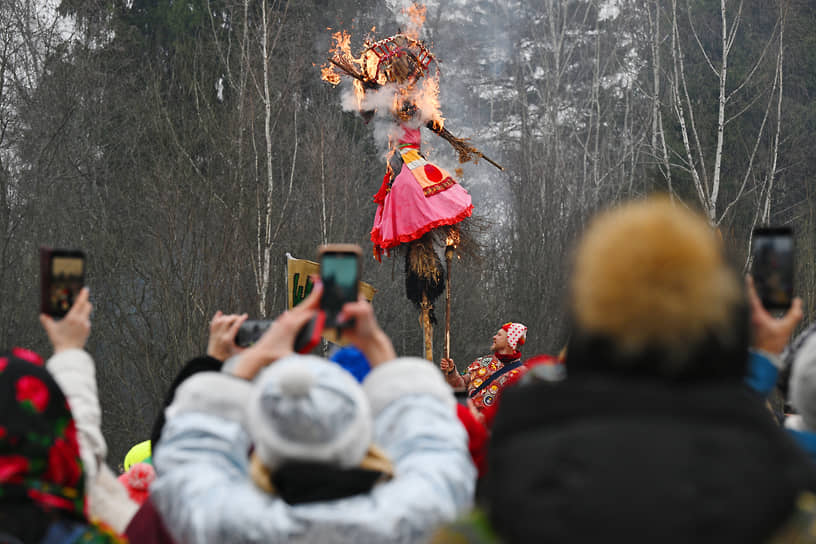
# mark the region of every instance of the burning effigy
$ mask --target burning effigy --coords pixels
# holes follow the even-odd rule
[[[371,233],[374,253],[378,260],[399,248],[405,251],[406,294],[422,311],[426,343],[426,357],[433,358],[430,337],[434,301],[446,289],[445,271],[435,248],[444,247],[449,277],[453,250],[462,245],[475,246],[468,230],[468,220],[474,211],[471,196],[448,171],[428,159],[421,151],[421,127],[426,127],[452,145],[461,163],[482,159],[502,169],[465,139],[456,137],[445,128],[439,102],[439,66],[436,58],[418,36],[425,17],[425,7],[415,5],[407,11],[411,21],[405,31],[379,40],[367,39],[358,55],[351,53],[351,35],[345,31],[335,32],[328,62],[322,69],[322,79],[336,86],[346,77],[353,83],[343,96],[345,107],[359,112],[367,122],[376,117],[387,122],[380,124],[387,127],[380,136],[387,141],[386,166],[381,185],[373,199],[377,206]],[[449,324],[446,329],[445,357],[449,347]],[[450,292],[448,280],[448,308],[446,320],[448,325]]]

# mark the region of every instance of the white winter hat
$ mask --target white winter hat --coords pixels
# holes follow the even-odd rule
[[[255,453],[268,469],[274,470],[288,460],[327,463],[347,468],[359,465],[372,442],[372,420],[370,406],[361,386],[351,375],[336,364],[315,356],[293,355],[274,363],[260,374],[248,402],[247,411],[247,424],[255,445]]]
[[[804,423],[808,430],[816,432],[816,334],[811,334],[809,338],[805,340],[796,352],[793,363],[789,386],[791,400],[793,405],[801,416]]]

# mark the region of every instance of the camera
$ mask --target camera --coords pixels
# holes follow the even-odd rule
[[[235,338],[235,344],[241,347],[249,347],[259,340],[272,323],[272,320],[246,320],[239,328]]]

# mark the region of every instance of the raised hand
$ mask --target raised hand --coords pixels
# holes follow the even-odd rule
[[[89,291],[87,287],[83,287],[76,298],[69,312],[59,321],[46,314],[40,314],[39,318],[53,348],[55,353],[70,349],[83,349],[90,334],[91,328],[90,315],[93,307],[89,300]]]
[[[745,282],[751,311],[752,347],[776,355],[780,355],[789,341],[794,330],[803,317],[802,301],[798,296],[793,300],[790,309],[780,318],[775,318],[765,309],[755,289],[752,277],[747,274]]]
[[[235,344],[235,337],[241,325],[247,318],[249,314],[236,315],[238,314],[223,314],[219,309],[216,313],[210,323],[210,333],[208,342],[207,355],[219,360],[222,362],[234,355],[244,350]]]

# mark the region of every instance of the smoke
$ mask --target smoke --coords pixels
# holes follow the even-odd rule
[[[435,56],[441,73],[438,92],[418,94],[417,99],[420,115],[409,123],[416,126],[424,125],[428,119],[444,119],[445,127],[458,137],[470,138],[473,145],[498,162],[504,163],[499,142],[508,140],[508,120],[505,116],[506,101],[517,91],[510,89],[509,63],[519,52],[519,27],[531,24],[520,20],[521,0],[509,0],[499,3],[488,0],[431,0],[425,3],[426,20],[415,36],[426,44]],[[504,212],[501,203],[507,200],[508,173],[497,170],[484,161],[460,164],[456,153],[448,143],[427,130],[423,130],[423,155],[449,172],[461,172],[456,178],[471,194],[478,214],[501,223]],[[388,154],[389,143],[402,133],[393,116],[396,88],[388,85],[379,90],[367,90],[361,105],[348,78],[343,78],[341,96],[342,108],[347,111],[375,111],[368,125],[373,128],[375,140],[384,157]],[[385,0],[382,10],[370,15],[377,20],[376,40],[400,32],[407,33],[416,22],[411,16],[415,3],[411,0]],[[434,101],[423,100],[428,96],[434,96]],[[434,79],[426,76],[421,82]],[[513,165],[503,164],[511,171]]]
[[[427,1],[420,4],[411,0],[386,0],[385,4],[392,13],[395,21],[403,32],[410,32],[416,29],[419,39],[428,39],[428,32],[424,25],[416,26],[416,20],[412,18],[411,14],[417,5],[423,5],[429,12],[439,8],[439,0],[433,0]]]

